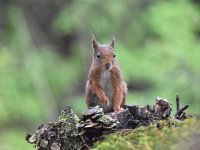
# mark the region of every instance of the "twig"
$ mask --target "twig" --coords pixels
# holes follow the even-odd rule
[[[188,103],[187,105],[177,111],[175,115],[175,118],[179,118],[184,111],[189,107]]]
[[[180,101],[179,96],[180,95],[176,95],[176,102],[177,110],[176,111],[178,112],[180,108],[179,101]]]

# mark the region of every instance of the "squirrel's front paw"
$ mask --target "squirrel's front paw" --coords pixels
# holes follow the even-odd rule
[[[101,101],[109,106],[110,105],[108,97],[104,95],[104,96],[101,97]]]
[[[120,111],[120,107],[115,107],[114,110],[116,112]]]

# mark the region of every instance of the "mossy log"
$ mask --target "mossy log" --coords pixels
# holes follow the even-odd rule
[[[79,150],[88,149],[92,146],[94,142],[104,139],[105,136],[109,134],[121,130],[134,129],[141,126],[147,126],[151,124],[155,124],[160,129],[159,120],[165,120],[172,124],[176,127],[176,121],[182,121],[192,116],[188,114],[184,111],[189,107],[189,105],[177,110],[174,117],[171,113],[172,111],[171,104],[165,98],[157,97],[154,105],[148,105],[144,107],[139,107],[136,105],[126,105],[121,111],[117,112],[113,112],[105,114],[103,111],[103,109],[98,106],[89,109],[84,112],[80,119],[76,115],[73,111],[70,106],[66,106],[62,111],[60,116],[57,122],[42,124],[37,128],[36,132],[32,135],[27,134],[26,139],[29,143],[34,144],[34,147],[39,150]],[[176,98],[177,104],[179,105],[179,98]]]

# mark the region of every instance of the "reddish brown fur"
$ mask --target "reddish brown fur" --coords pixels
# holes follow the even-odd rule
[[[111,44],[105,45],[101,45],[99,44],[93,39],[92,43],[94,51],[94,58],[89,72],[88,79],[86,86],[86,102],[88,107],[92,107],[98,105],[99,105],[103,108],[105,112],[114,111],[112,110],[118,111],[120,110],[120,106],[124,106],[125,102],[127,91],[126,83],[123,81],[119,66],[114,56],[114,36]],[[98,55],[100,55],[100,58],[98,58]]]

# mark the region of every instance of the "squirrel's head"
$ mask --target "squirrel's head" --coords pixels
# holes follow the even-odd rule
[[[112,38],[112,39],[111,43],[107,44],[102,44],[104,45],[99,44],[96,40],[94,36],[92,40],[92,45],[94,53],[93,63],[95,63],[95,65],[100,66],[102,70],[106,71],[110,71],[108,70],[112,69],[113,65],[115,62],[115,55],[116,57],[115,52],[114,46],[115,44],[115,39],[113,35]]]

